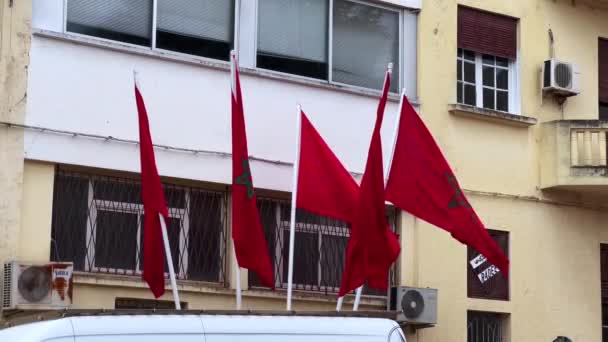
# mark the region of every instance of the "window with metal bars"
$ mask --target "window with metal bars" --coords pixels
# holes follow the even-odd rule
[[[467,342],[505,342],[505,332],[507,315],[494,313],[473,311],[469,311],[467,316]]]
[[[55,261],[73,261],[77,271],[126,275],[141,275],[143,263],[143,228],[144,216],[140,182],[136,179],[102,176],[85,173],[60,170],[56,171],[54,187],[51,259]],[[221,283],[225,282],[226,210],[226,193],[168,184],[163,184],[169,215],[167,227],[174,266],[178,279]]]
[[[296,216],[296,227],[294,251],[294,272],[293,285],[295,290],[336,294],[339,289],[343,271],[349,234],[349,225],[342,221],[313,214],[304,210],[297,209]],[[258,198],[258,207],[271,257],[274,263],[275,281],[275,288],[287,288],[287,284],[290,218],[290,201],[286,201],[266,198]],[[394,230],[396,226],[396,215],[394,209],[388,208],[387,214],[389,224]],[[249,283],[251,287],[262,286],[255,273],[249,271]],[[385,296],[387,291],[372,290],[364,286],[364,293],[368,295]],[[393,268],[390,273],[390,283],[394,283],[395,272]]]

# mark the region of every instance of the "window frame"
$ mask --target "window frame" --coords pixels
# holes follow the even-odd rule
[[[461,82],[464,84],[474,85],[475,89],[476,99],[474,107],[486,110],[517,115],[521,114],[520,106],[519,83],[519,49],[516,60],[508,59],[508,67],[499,66],[495,64],[490,67],[497,69],[508,70],[508,87],[506,90],[508,93],[508,111],[496,109],[497,100],[496,91],[505,91],[497,88],[496,81],[496,73],[493,87],[483,86],[483,67],[488,65],[483,63],[483,53],[478,52],[461,48],[457,48],[456,59],[461,70],[462,80],[456,79],[456,103],[468,106],[472,105],[464,103],[464,87],[462,101],[458,101],[458,83]],[[464,63],[472,61],[464,58],[465,50],[474,54],[475,78],[475,84],[464,81]],[[483,88],[493,89],[494,95],[494,109],[484,108],[483,95]],[[459,56],[458,50],[462,50],[462,57]]]
[[[339,82],[333,81],[333,29],[334,31],[333,22],[334,0],[326,0],[328,3],[327,57],[327,66],[328,68],[327,79],[321,79],[299,75],[273,70],[261,68],[257,66],[258,45],[258,34],[259,12],[258,0],[254,0],[255,14],[254,34],[255,38],[253,48],[253,53],[252,68],[273,74],[284,75],[295,78],[309,81],[324,82],[329,84],[348,87],[363,90],[375,89]],[[363,0],[343,0],[346,1],[373,7],[379,8],[397,13],[399,17],[398,20],[399,25],[398,30],[398,70],[393,68],[392,79],[393,83],[395,79],[395,75],[397,75],[397,87],[400,93],[404,77],[404,35],[403,31],[404,27],[404,8],[393,7],[385,4],[381,4]]]
[[[142,219],[144,215],[144,208],[143,203],[137,203],[95,199],[94,192],[93,179],[88,179],[88,203],[89,211],[87,219],[86,236],[86,240],[88,245],[85,257],[85,272],[110,273],[120,273],[128,275],[141,275],[143,271],[139,266],[141,261],[137,253],[142,253],[140,244],[142,231]],[[136,251],[135,270],[107,267],[98,267],[95,263],[96,259],[95,242],[97,230],[97,211],[102,211],[120,213],[137,214]],[[183,279],[187,278],[188,270],[188,244],[185,238],[189,236],[189,217],[188,212],[190,197],[190,191],[186,189],[184,192],[185,197],[184,208],[178,208],[168,207],[169,218],[176,218],[180,220],[180,225],[178,249],[178,254],[172,258],[178,258],[178,268],[175,273],[179,278]],[[165,276],[169,276],[168,272],[164,272]]]
[[[229,64],[229,61],[191,54],[160,48],[156,46],[157,40],[158,3],[158,0],[152,0],[152,12],[150,45],[140,45],[116,40],[73,32],[67,30],[68,14],[68,5],[70,0],[63,0],[63,16],[62,20],[63,26],[63,33],[67,35],[84,38],[85,39],[92,39],[134,48],[143,49],[154,51],[181,57],[198,59],[209,62]],[[238,51],[238,44],[239,14],[240,0],[234,0],[233,21],[231,24],[233,32],[232,39],[232,43],[234,51]]]

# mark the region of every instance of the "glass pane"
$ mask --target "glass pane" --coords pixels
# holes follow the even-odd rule
[[[483,62],[484,64],[493,65],[495,64],[495,57],[490,55],[484,54],[482,57]]]
[[[322,270],[321,286],[333,287],[334,288],[339,288],[342,276],[345,260],[346,248],[348,241],[348,237],[342,236],[323,235],[321,245],[321,272]]]
[[[489,109],[495,109],[494,96],[495,92],[494,89],[483,88],[483,107]]]
[[[68,0],[67,17],[67,31],[135,44],[142,45],[150,45],[151,41],[152,7],[152,0],[107,0],[103,1],[93,0]]]
[[[475,70],[475,65],[474,63],[464,62],[464,79],[466,82],[475,83],[475,77],[476,79]]]
[[[456,64],[457,74],[457,80],[460,81],[462,80],[462,66],[463,62],[461,60],[457,60]]]
[[[509,60],[505,58],[500,57],[496,57],[496,64],[499,66],[508,67],[509,63]]]
[[[497,68],[496,71],[496,78],[497,88],[504,89],[508,89],[509,86],[508,75],[509,74],[507,69],[503,69]]]
[[[318,283],[319,267],[319,233],[297,232],[295,234],[294,257],[294,269],[298,271],[293,273],[293,284],[311,285],[316,287]],[[288,242],[283,247],[283,282],[287,284],[288,268],[288,261],[289,249]],[[289,230],[283,230],[283,240],[289,242]]]
[[[457,82],[457,103],[462,103],[463,101],[463,83],[461,82]]]
[[[263,68],[315,78],[327,79],[328,11],[328,1],[324,0],[260,0],[258,11],[258,43],[257,66]]]
[[[464,54],[464,58],[468,60],[473,61],[475,60],[475,53],[473,51],[467,50],[463,50]]]
[[[118,202],[141,203],[141,188],[140,184],[133,183],[121,180],[108,178],[106,179],[93,180],[93,185],[94,199]]]
[[[600,102],[599,105],[599,119],[602,120],[608,120],[608,103],[604,103]]]
[[[136,261],[137,241],[138,214],[134,213],[124,213],[111,211],[97,210],[97,217],[95,229],[95,259],[94,263],[96,267],[111,268],[127,270],[135,270]]]
[[[169,239],[169,243],[172,255],[173,266],[177,276],[180,271],[179,265],[181,258],[181,254],[179,248],[179,240],[181,232],[181,220],[177,218],[169,218],[169,223],[167,227],[167,231]],[[139,264],[139,269],[143,271],[143,265],[144,255],[143,253],[144,239],[145,215],[140,215],[141,225],[142,230],[139,239],[140,237]],[[164,266],[165,273],[169,272],[167,260],[165,255]]]
[[[201,56],[225,60],[229,60],[229,52],[232,46],[233,36],[233,27],[234,1],[220,0],[158,0],[157,47],[180,52]]]
[[[496,109],[502,111],[508,112],[509,111],[508,98],[508,92],[501,91],[497,91],[497,101]]]
[[[474,85],[470,85],[466,84],[464,86],[464,103],[468,105],[475,106],[476,104],[476,90]]]
[[[394,66],[393,78],[391,86],[391,91],[396,92],[398,88],[399,60],[399,13],[394,11],[343,0],[334,0],[333,23],[333,81],[369,88],[382,89],[387,64],[392,62]]]
[[[483,85],[486,86],[494,87],[494,71],[495,69],[493,67],[483,66]]]
[[[463,50],[460,48],[458,48],[457,51],[457,55],[458,57],[462,57],[463,55]]]

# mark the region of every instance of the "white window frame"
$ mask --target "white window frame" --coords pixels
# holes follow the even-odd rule
[[[156,46],[157,32],[158,0],[152,0],[152,14],[150,46],[141,45],[99,37],[72,32],[67,30],[68,2],[71,0],[63,0],[63,33],[70,36],[79,37],[85,39],[91,39],[120,45],[122,46],[153,51],[161,52],[164,54],[216,63],[230,64],[230,61],[221,60],[202,56],[189,54],[176,51],[163,49]],[[240,0],[233,0],[235,1],[233,21],[233,44],[235,51],[238,51],[238,31],[239,27],[238,23],[240,19],[239,14]]]
[[[370,88],[344,83],[333,81],[333,70],[332,66],[333,62],[333,18],[334,0],[326,0],[328,3],[328,35],[327,39],[328,49],[328,77],[326,80],[288,73],[274,70],[259,68],[257,66],[258,40],[258,34],[257,30],[259,17],[258,14],[258,0],[252,0],[240,13],[241,17],[251,15],[256,19],[247,27],[241,26],[241,35],[251,37],[253,33],[255,37],[253,46],[246,45],[253,50],[252,54],[247,52],[247,60],[242,59],[239,64],[265,72],[280,75],[287,75],[294,78],[310,81],[323,82],[330,84],[338,85],[356,89],[369,90]],[[397,89],[401,89],[404,77],[404,36],[403,30],[404,26],[404,9],[385,5],[369,1],[361,0],[344,0],[351,2],[395,12],[399,15],[399,34],[398,39],[399,43],[398,52],[398,67],[393,70],[392,77],[392,81],[397,80]]]
[[[141,275],[143,270],[140,269],[140,262],[137,251],[140,251],[140,238],[142,233],[141,220],[144,214],[144,209],[143,204],[128,202],[124,202],[94,199],[93,184],[94,180],[88,179],[88,201],[89,213],[87,219],[86,237],[87,251],[85,258],[85,272],[91,272],[114,273],[130,275]],[[99,267],[95,265],[96,256],[95,251],[95,244],[97,225],[97,211],[115,212],[137,214],[136,252],[135,270],[130,270],[115,268]],[[184,208],[168,208],[169,218],[177,218],[181,220],[179,236],[179,249],[177,255],[171,256],[178,259],[178,269],[176,273],[178,277],[185,279],[188,272],[188,250],[185,238],[189,236],[189,217],[187,211],[189,207],[189,191],[185,190],[185,203]],[[164,276],[168,276],[167,271]]]
[[[515,60],[508,59],[509,62],[508,67],[504,67],[493,65],[494,68],[506,69],[509,73],[508,80],[508,101],[509,111],[503,111],[496,109],[490,109],[484,108],[483,97],[483,89],[486,88],[496,90],[496,73],[495,78],[494,87],[483,86],[483,53],[476,52],[471,50],[463,49],[463,58],[456,55],[457,61],[471,61],[464,58],[464,51],[468,51],[474,53],[475,57],[475,84],[465,81],[464,72],[464,63],[459,63],[458,67],[461,68],[462,76],[461,82],[465,84],[474,85],[476,90],[476,103],[474,106],[481,109],[507,113],[516,115],[520,113],[519,76],[519,53]],[[463,92],[463,102],[455,102],[465,105],[469,105],[464,103],[464,89]],[[496,105],[496,95],[495,97],[495,107]],[[456,83],[458,86],[458,79]]]
[[[323,257],[322,248],[322,242],[323,236],[336,236],[349,238],[350,234],[350,230],[348,227],[326,226],[330,230],[331,234],[326,233],[324,234],[318,224],[296,222],[295,227],[295,231],[311,234],[317,234],[318,238],[318,246],[319,258],[317,266],[318,272],[315,289],[326,292],[338,292],[340,287],[322,286],[322,261]],[[287,260],[283,260],[282,247],[288,247],[288,241],[284,241],[284,233],[290,231],[290,221],[286,220],[281,220],[281,204],[277,202],[275,212],[276,228],[275,231],[275,263],[276,267],[275,272],[277,275],[275,278],[275,287],[278,288],[288,289],[287,284],[283,283],[284,274],[283,269],[284,265]],[[293,283],[293,286],[303,288],[312,285],[308,284],[303,284]],[[312,231],[313,229],[317,232]]]

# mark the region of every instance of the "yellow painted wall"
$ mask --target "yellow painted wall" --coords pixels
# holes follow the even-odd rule
[[[21,213],[22,219],[21,228],[19,231],[18,260],[37,262],[44,262],[49,261],[51,245],[47,242],[51,240],[52,206],[48,204],[53,202],[53,189],[55,169],[54,164],[42,163],[27,161],[24,166],[23,203]]]

